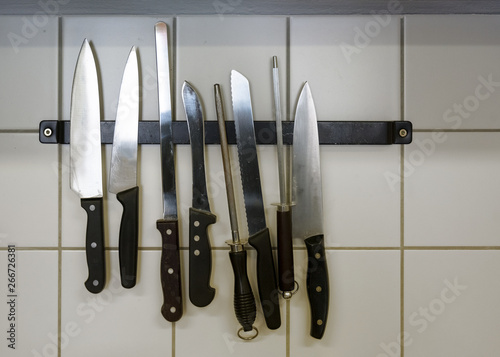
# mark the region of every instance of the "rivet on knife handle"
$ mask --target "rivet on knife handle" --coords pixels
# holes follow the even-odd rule
[[[102,198],[81,199],[81,205],[87,213],[88,219],[86,233],[86,252],[89,275],[85,285],[88,291],[92,293],[98,293],[103,290],[105,283],[105,257],[104,236],[103,213],[103,199]]]

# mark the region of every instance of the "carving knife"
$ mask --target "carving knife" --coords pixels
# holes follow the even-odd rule
[[[182,315],[182,303],[178,225],[177,205],[175,175],[175,162],[172,129],[172,113],[168,48],[168,33],[166,23],[158,22],[155,26],[156,52],[159,109],[160,139],[163,207],[163,218],[157,221],[157,228],[160,232],[162,237],[162,246],[160,276],[162,286],[164,302],[160,311],[165,319],[171,322],[178,321]]]
[[[136,47],[131,48],[125,68],[121,85],[116,117],[112,150],[110,176],[109,191],[116,194],[118,201],[122,204],[123,208],[119,237],[119,259],[121,283],[124,288],[131,288],[136,285],[138,242],[138,217],[139,213],[138,204],[139,188],[137,184],[138,123],[139,115],[139,79]]]
[[[70,118],[70,185],[72,190],[78,194],[81,199],[81,206],[87,212],[86,247],[86,252],[89,275],[85,285],[88,291],[92,293],[98,293],[103,290],[105,283],[105,258],[103,212],[102,163],[102,153],[100,127],[100,104],[98,79],[95,61],[89,42],[85,39],[81,48],[76,66],[73,82],[71,101]]]
[[[274,111],[276,123],[278,166],[280,197],[280,203],[277,204],[277,232],[278,254],[278,267],[279,287],[285,299],[290,299],[293,293],[294,287],[293,245],[292,238],[291,185],[291,148],[283,144],[282,122],[279,79],[278,61],[276,56],[273,57],[273,71]]]
[[[307,287],[311,316],[311,326],[310,335],[315,338],[321,339],[324,333],[327,321],[329,302],[329,286],[327,266],[324,244],[322,201],[322,188],[320,166],[320,157],[317,118],[312,95],[308,83],[305,83],[299,97],[295,115],[293,149],[293,192],[295,205],[292,210],[293,222],[293,237],[304,239],[308,254]]]
[[[265,214],[262,195],[258,160],[256,146],[249,82],[241,73],[234,70],[231,73],[231,87],[233,111],[235,122],[238,155],[240,167],[245,209],[249,234],[249,243],[257,250],[257,273],[259,295],[267,327],[271,329],[278,329],[281,324],[277,283],[269,230],[266,225]]]
[[[202,307],[207,306],[213,299],[215,295],[215,289],[210,286],[210,280],[212,267],[210,242],[207,232],[208,226],[216,222],[216,216],[210,212],[206,182],[204,150],[204,127],[203,112],[198,94],[195,90],[189,83],[185,81],[182,88],[182,97],[188,125],[192,157],[193,183],[193,188],[192,206],[189,211],[189,296],[190,300],[195,306]]]

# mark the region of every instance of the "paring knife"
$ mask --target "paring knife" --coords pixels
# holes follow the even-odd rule
[[[216,222],[216,216],[210,212],[206,182],[204,150],[204,125],[203,112],[198,94],[195,90],[189,83],[185,81],[182,88],[182,97],[188,125],[192,157],[193,183],[192,187],[193,191],[192,206],[189,211],[189,296],[190,300],[195,306],[202,307],[207,306],[213,299],[215,295],[215,289],[210,286],[210,280],[212,268],[211,249],[209,238],[207,232],[208,226]]]
[[[308,83],[305,83],[298,100],[295,117],[293,145],[293,195],[295,205],[292,209],[293,223],[293,237],[304,239],[308,254],[307,291],[310,305],[311,319],[311,326],[310,335],[315,338],[322,339],[327,322],[329,302],[329,284],[327,266],[324,244],[322,202],[322,188],[320,166],[320,157],[317,118],[312,95]]]
[[[124,70],[119,97],[112,150],[109,191],[116,194],[117,199],[123,205],[123,212],[120,226],[119,241],[119,255],[121,283],[124,288],[131,288],[136,285],[138,244],[138,219],[139,211],[138,204],[139,188],[137,184],[137,167],[139,104],[139,78],[136,48],[132,47]]]
[[[290,299],[293,294],[295,282],[294,275],[293,250],[292,234],[291,191],[291,147],[283,145],[283,138],[281,108],[279,78],[279,74],[277,57],[273,56],[273,71],[274,112],[276,123],[278,166],[280,198],[280,203],[276,204],[277,208],[277,233],[278,255],[278,273],[279,287],[285,299]]]
[[[105,283],[105,258],[103,212],[103,200],[101,155],[102,153],[100,127],[100,110],[99,89],[96,65],[89,42],[85,39],[81,48],[75,71],[72,90],[70,116],[70,187],[81,197],[81,205],[87,213],[88,218],[86,233],[86,252],[89,275],[85,285],[89,292],[98,293],[103,290]]]
[[[257,250],[257,272],[259,296],[267,326],[271,329],[278,329],[281,324],[277,282],[269,231],[267,227],[263,202],[255,137],[249,82],[241,73],[234,70],[231,73],[231,87],[233,110],[235,122],[238,155],[241,173],[245,209],[249,234],[249,243]]]
[[[163,219],[157,220],[157,228],[160,232],[162,237],[162,246],[160,276],[162,286],[164,302],[160,311],[165,319],[171,322],[179,321],[183,313],[182,304],[180,262],[178,230],[178,222],[175,175],[175,162],[172,129],[172,114],[170,80],[170,72],[168,50],[168,33],[166,23],[158,22],[155,26],[156,52],[158,91],[160,134],[161,166],[162,179]]]

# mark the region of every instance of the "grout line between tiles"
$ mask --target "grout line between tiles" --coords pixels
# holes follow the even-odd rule
[[[290,299],[289,299],[285,301],[286,305],[286,357],[290,357]]]
[[[291,60],[290,56],[291,26],[291,18],[287,16],[286,21],[286,79],[285,93],[286,109],[285,116],[286,120],[291,120],[290,95],[291,91],[290,86],[291,86],[290,75],[291,72],[290,67]],[[285,353],[286,357],[290,357],[290,324],[291,326],[290,317],[290,300],[286,300],[286,319],[285,342]]]
[[[58,307],[57,328],[58,334],[57,351],[58,357],[61,357],[62,353],[62,343],[61,339],[62,325],[62,249],[61,251],[62,243],[62,149],[61,145],[58,145],[57,153],[58,171],[58,220],[58,290],[57,295]],[[60,15],[58,18],[58,34],[57,77],[57,112],[58,120],[62,120],[63,116],[62,107],[62,83],[63,79],[62,56],[62,23],[63,19]]]
[[[403,144],[400,147],[400,250],[400,324],[400,357],[404,357],[405,352],[404,335],[404,325],[405,321],[404,316],[405,307],[404,302],[404,261],[405,257],[404,244],[404,221],[405,195],[404,166],[405,148]],[[405,120],[405,58],[405,33],[406,17],[404,16],[400,18],[400,96],[400,111],[401,120]]]
[[[172,63],[171,61],[172,67],[172,86],[173,90],[171,102],[172,108],[171,108],[173,115],[173,119],[176,120],[176,97],[177,89],[176,91],[177,81],[177,49],[177,18],[174,15],[172,25]],[[176,353],[176,323],[172,321],[172,334],[171,338],[172,344],[172,357],[175,357]],[[183,251],[185,249],[179,248]]]

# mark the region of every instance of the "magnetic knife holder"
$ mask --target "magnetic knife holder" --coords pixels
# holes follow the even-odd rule
[[[323,145],[377,145],[410,144],[412,140],[412,123],[408,121],[318,121],[319,142]],[[45,120],[40,122],[39,131],[39,139],[41,143],[52,144],[70,144],[70,121]],[[257,144],[266,145],[276,145],[276,126],[275,121],[254,121]],[[159,121],[139,121],[138,144],[160,144]],[[187,121],[173,121],[172,127],[174,144],[190,144]],[[217,121],[205,121],[205,144],[220,144],[220,139]],[[101,121],[101,144],[112,144],[114,132],[115,121]],[[290,145],[293,141],[293,121],[283,121],[283,143]],[[226,128],[229,144],[236,144],[235,126],[233,121],[227,121]]]

